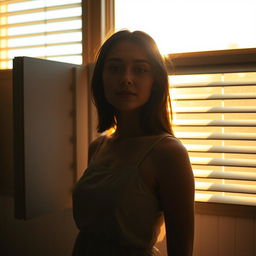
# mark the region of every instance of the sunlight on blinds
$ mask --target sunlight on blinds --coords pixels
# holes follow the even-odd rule
[[[176,136],[180,138],[188,150],[196,180],[196,201],[219,202],[246,205],[256,205],[256,142],[256,72],[245,73],[227,73],[195,75],[180,75],[170,76],[171,93],[173,101],[174,121],[174,131]]]
[[[82,52],[81,11],[81,0],[64,0],[60,1],[54,0],[47,0],[21,1],[14,0],[12,1],[0,1],[1,11],[0,35],[1,49],[1,58],[0,62],[1,68],[12,68],[12,59],[16,56],[24,56],[37,57],[45,59],[68,62],[78,64],[82,64]]]

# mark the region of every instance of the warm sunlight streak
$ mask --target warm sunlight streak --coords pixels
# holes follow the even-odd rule
[[[189,1],[183,0],[128,0],[116,0],[116,30],[127,28],[131,30],[143,30],[151,35],[156,41],[160,49],[163,54],[168,53],[184,52],[241,48],[250,48],[256,46],[256,34],[251,31],[256,31],[256,17],[255,13],[256,7],[256,1],[250,0],[241,0],[237,1],[223,0],[210,1],[204,0],[193,0]]]
[[[165,224],[163,223],[160,228],[160,230],[157,240],[157,242],[160,242],[164,240],[166,232],[165,228]]]

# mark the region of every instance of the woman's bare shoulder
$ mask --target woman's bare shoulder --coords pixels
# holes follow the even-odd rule
[[[167,157],[169,158],[170,156],[175,157],[180,154],[187,154],[187,150],[186,149],[180,140],[173,136],[168,136],[162,140],[157,146],[154,151],[155,156],[160,156]]]
[[[179,166],[184,165],[190,165],[188,154],[187,150],[180,140],[176,138],[173,136],[169,136],[165,138],[154,148],[154,149],[152,153],[152,160],[154,165],[158,170],[162,170],[163,171],[175,169]]]

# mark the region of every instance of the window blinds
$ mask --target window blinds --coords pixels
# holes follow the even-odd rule
[[[182,140],[189,153],[195,177],[196,191],[195,199],[199,202],[207,202],[256,206],[256,65],[246,51],[239,51],[224,51],[217,54],[213,52],[208,52],[197,54],[184,54],[180,56],[169,55],[167,62],[169,68],[171,92],[173,103],[174,118],[173,122],[175,135]],[[256,50],[251,50],[251,54],[255,54]]]
[[[64,0],[60,1],[54,0],[38,0],[28,1],[15,0],[11,1],[0,1],[0,68],[12,68],[12,59],[16,56],[28,56],[67,62],[78,64],[82,64],[82,34],[81,29],[82,25],[81,18],[81,0]]]

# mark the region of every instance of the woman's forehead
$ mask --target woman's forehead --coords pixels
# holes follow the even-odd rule
[[[128,60],[132,60],[136,62],[142,62],[149,63],[149,60],[148,55],[145,49],[140,45],[131,41],[121,41],[117,43],[116,43],[110,50],[106,57],[106,61],[109,60],[120,60],[124,59]]]

